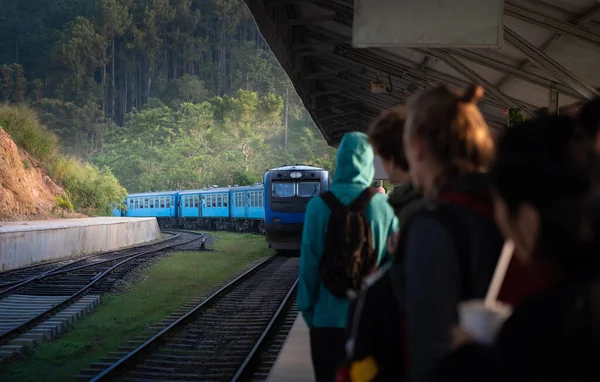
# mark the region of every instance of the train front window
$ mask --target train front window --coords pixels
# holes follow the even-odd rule
[[[320,190],[320,183],[318,182],[299,182],[298,184],[297,195],[300,197],[308,198],[313,197],[319,194]]]
[[[295,196],[295,184],[292,182],[272,182],[272,193],[273,197],[287,198]]]

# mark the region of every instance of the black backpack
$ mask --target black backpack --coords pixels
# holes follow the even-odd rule
[[[376,377],[373,382],[401,380],[406,374],[406,340],[403,328],[405,317],[403,307],[404,301],[402,289],[404,266],[402,250],[406,243],[408,227],[416,216],[430,216],[445,227],[453,239],[459,267],[465,275],[469,274],[471,250],[468,228],[460,211],[455,206],[440,202],[432,210],[424,205],[418,210],[410,214],[404,222],[393,261],[380,268],[376,274],[368,279],[365,287],[361,291],[357,299],[350,302],[350,313],[348,317],[349,339],[347,359],[350,363],[372,357],[377,365]],[[466,297],[470,296],[471,284],[468,277],[461,277],[461,293]]]
[[[334,295],[341,298],[347,297],[348,290],[356,291],[361,289],[363,278],[373,272],[377,264],[377,256],[373,244],[369,221],[366,216],[365,210],[371,199],[377,192],[374,188],[368,187],[348,206],[343,205],[330,191],[323,193],[321,197],[331,211],[327,230],[325,250],[320,263],[321,277],[326,288]]]

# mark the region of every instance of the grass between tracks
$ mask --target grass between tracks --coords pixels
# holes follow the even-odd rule
[[[54,342],[46,343],[32,350],[32,354],[25,359],[6,363],[0,366],[0,381],[66,381],[73,380],[73,376],[140,333],[148,326],[159,321],[206,290],[226,280],[253,261],[272,253],[267,247],[264,237],[260,236],[229,233],[210,233],[221,240],[216,241],[212,252],[179,252],[161,259],[142,273],[129,285],[126,293],[105,295],[100,306],[91,314],[76,322],[76,327]]]

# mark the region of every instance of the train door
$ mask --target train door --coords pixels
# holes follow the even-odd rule
[[[244,217],[247,218],[249,217],[249,212],[250,196],[249,198],[250,193],[248,192],[244,192]]]
[[[183,196],[179,196],[176,200],[177,206],[176,211],[177,209],[177,217],[181,218],[182,217],[183,207],[183,202],[184,198]]]

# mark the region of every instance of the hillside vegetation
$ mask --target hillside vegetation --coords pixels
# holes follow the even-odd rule
[[[66,210],[68,216],[81,216],[77,214],[71,214],[71,207],[77,212],[89,215],[110,215],[110,203],[119,203],[127,193],[107,168],[102,169],[82,162],[74,158],[65,156],[61,153],[60,144],[56,136],[40,123],[35,112],[26,106],[0,105],[0,219],[36,219],[57,216],[56,210]],[[64,216],[64,211],[60,211],[60,216]]]
[[[327,146],[302,105],[286,75],[267,46],[242,0],[65,0],[55,2],[41,0],[4,0],[0,5],[0,99],[13,105],[28,104],[38,112],[41,120],[63,142],[65,153],[100,166],[106,165],[130,192],[246,183],[260,179],[267,168],[292,163],[314,164],[332,169],[336,150]]]

